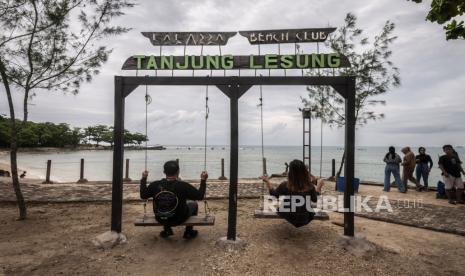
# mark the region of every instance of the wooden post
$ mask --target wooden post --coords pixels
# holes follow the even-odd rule
[[[177,157],[176,162],[178,165],[179,167],[179,159]]]
[[[50,180],[51,166],[51,160],[47,160],[46,178],[47,179],[43,182],[41,183],[46,184],[50,184],[54,183]]]
[[[129,165],[130,159],[126,159],[125,168],[125,179],[124,177],[123,182],[131,182],[132,180],[133,179],[129,178]]]
[[[228,217],[227,241],[228,240],[236,241],[237,208],[237,200],[238,168],[239,142],[239,129],[238,106],[238,100],[252,85],[246,85],[232,84],[230,85],[217,85],[218,88],[229,97],[230,101],[230,160],[229,164],[230,168],[229,173],[229,194]]]
[[[335,159],[332,159],[332,172],[331,177],[335,177],[336,162]]]
[[[87,179],[84,178],[84,160],[85,159],[81,158],[80,165],[80,177],[78,181],[76,182],[79,183],[83,183],[88,182]]]
[[[263,170],[263,175],[267,175],[267,169],[266,162],[266,158],[263,158],[262,162]]]
[[[124,142],[123,138],[124,134],[124,118],[125,100],[123,92],[123,88],[122,77],[115,76],[115,82],[114,111],[115,109],[114,118],[114,132],[113,163],[112,192],[111,224],[111,230],[116,232],[121,233],[122,229],[122,216],[123,194],[123,166],[124,146]]]
[[[345,128],[345,170],[344,177],[345,181],[344,200],[344,209],[346,210],[344,214],[344,236],[354,236],[354,185],[354,166],[355,144],[355,129],[356,125],[355,112],[355,107],[356,103],[355,98],[355,77],[352,77],[350,81],[347,81],[346,89],[345,110],[346,117]]]
[[[224,174],[224,158],[222,158],[221,161],[221,177],[220,175],[219,180],[227,180],[227,179]]]

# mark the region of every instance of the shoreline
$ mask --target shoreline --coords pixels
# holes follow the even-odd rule
[[[56,153],[67,152],[90,151],[98,151],[113,150],[112,146],[81,146],[77,147],[42,147],[22,148],[18,148],[18,152],[25,153]],[[145,150],[145,147],[139,146],[127,146],[123,149],[128,150]],[[0,148],[0,156],[4,156],[9,155],[10,148]],[[146,150],[164,150],[167,148],[163,146],[149,146]]]

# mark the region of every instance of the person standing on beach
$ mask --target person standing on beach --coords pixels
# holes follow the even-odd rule
[[[419,184],[421,180],[422,177],[423,179],[425,191],[428,191],[428,177],[431,170],[433,166],[433,162],[430,156],[431,155],[426,154],[426,150],[424,147],[420,147],[419,150],[419,154],[415,157],[416,165],[416,179]]]
[[[395,181],[396,184],[400,192],[404,193],[405,191],[405,187],[400,178],[400,165],[399,165],[402,161],[400,156],[395,152],[395,149],[393,146],[389,147],[389,151],[385,156],[383,160],[386,164],[385,168],[384,189],[385,193],[390,191],[390,180],[391,174],[393,174]]]
[[[177,226],[183,223],[191,216],[197,215],[198,211],[198,204],[194,200],[203,200],[206,190],[206,181],[209,174],[205,171],[201,173],[201,180],[199,189],[197,189],[189,183],[184,182],[179,179],[179,164],[175,161],[169,161],[164,164],[164,171],[166,178],[153,182],[147,187],[148,171],[144,171],[140,183],[140,197],[143,199],[153,198],[153,208],[155,215],[155,219],[164,226],[164,230],[159,234],[163,238],[167,238],[173,234],[172,226]],[[198,233],[192,226],[186,226],[183,238],[188,239],[195,238]]]
[[[402,177],[402,181],[405,187],[405,191],[409,190],[408,189],[408,182],[409,180],[415,184],[417,188],[418,191],[421,191],[422,187],[413,176],[413,173],[415,169],[416,163],[415,158],[415,154],[411,151],[410,147],[405,147],[401,150],[404,155],[403,162],[400,164],[403,166]]]
[[[453,146],[449,145],[444,145],[443,150],[445,154],[441,156],[438,163],[443,175],[443,180],[445,184],[445,190],[450,204],[454,204],[459,203],[464,204],[463,198],[464,186],[463,181],[461,176],[461,172],[463,172],[463,168],[461,167],[461,163],[462,163],[457,154],[454,154]],[[453,187],[456,189],[456,203],[452,198]]]

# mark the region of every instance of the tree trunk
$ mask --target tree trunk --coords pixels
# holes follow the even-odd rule
[[[19,210],[19,216],[18,220],[22,220],[26,219],[27,213],[26,205],[24,199],[21,189],[19,181],[17,163],[17,148],[18,150],[17,141],[17,128],[15,118],[14,107],[11,92],[9,85],[8,78],[5,72],[5,68],[2,61],[0,59],[0,73],[7,95],[10,113],[10,136],[10,157],[11,169],[13,188],[15,192],[16,197]]]
[[[336,177],[339,177],[341,174],[342,170],[344,166],[345,158],[345,152],[346,154],[345,149],[344,151],[340,165],[340,167],[336,175]]]

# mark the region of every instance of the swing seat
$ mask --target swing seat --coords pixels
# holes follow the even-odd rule
[[[261,210],[255,210],[254,215],[255,218],[264,219],[283,219],[275,212],[273,212]],[[321,211],[317,211],[314,216],[314,220],[329,220],[329,216],[328,213]]]
[[[183,223],[178,226],[213,226],[215,221],[215,217],[213,216],[191,216]],[[141,218],[136,219],[135,223],[133,224],[136,226],[164,226],[161,224],[156,220],[154,215],[152,216],[144,216]]]

